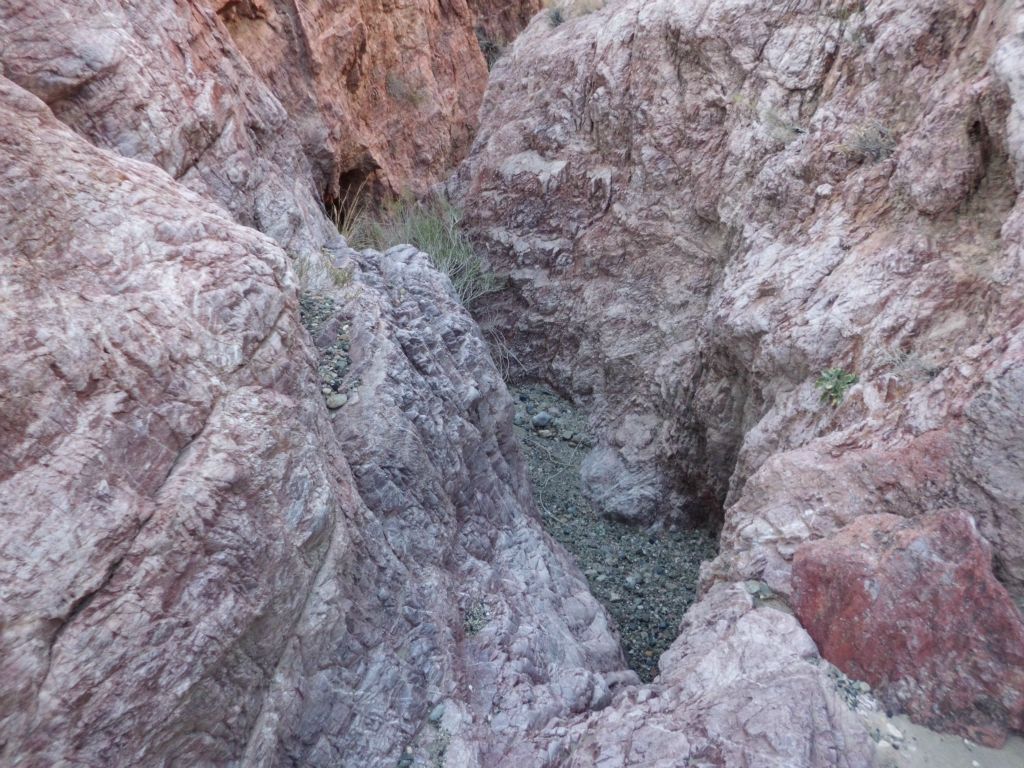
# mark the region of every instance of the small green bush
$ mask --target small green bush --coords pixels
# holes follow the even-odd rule
[[[836,407],[841,403],[850,387],[858,382],[858,377],[840,368],[830,368],[822,372],[815,385],[818,389],[822,390],[821,400]]]
[[[551,27],[554,28],[559,26],[565,22],[566,18],[564,9],[559,5],[554,5],[548,9],[548,20]]]
[[[499,285],[496,278],[476,255],[469,240],[460,228],[461,213],[446,200],[435,195],[421,200],[404,196],[375,210],[370,207],[362,195],[356,195],[344,211],[335,215],[335,220],[350,246],[358,250],[371,248],[382,251],[399,244],[410,244],[429,255],[434,266],[449,277],[463,305],[469,307],[482,296],[498,289]]]

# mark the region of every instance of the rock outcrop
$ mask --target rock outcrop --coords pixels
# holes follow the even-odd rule
[[[633,680],[601,609],[564,553],[541,532],[511,433],[511,403],[476,328],[424,255],[408,249],[381,254],[350,252],[318,208],[323,158],[303,130],[316,120],[262,82],[207,7],[98,3],[9,4],[2,9],[3,59],[2,103],[3,361],[0,581],[0,648],[6,692],[0,705],[0,748],[4,764],[226,764],[381,765],[451,753],[456,765],[493,765],[523,737],[555,718],[604,704],[617,684]],[[327,410],[316,360],[336,355],[345,336],[345,407]],[[305,342],[289,255],[308,284],[319,352]]]
[[[342,201],[367,183],[366,194],[380,188],[391,192],[422,191],[442,177],[469,149],[487,79],[486,54],[493,55],[490,47],[512,40],[539,6],[537,0],[503,3],[427,0],[400,4],[371,0],[354,3],[336,0],[296,3],[292,0],[206,0],[225,23],[238,50],[284,105],[308,157],[313,158],[317,181],[327,198]]]
[[[179,181],[225,206],[237,221],[265,232],[314,272],[324,229],[323,201],[340,200],[369,181],[365,191],[421,189],[440,178],[468,150],[488,72],[475,31],[479,15],[493,31],[511,37],[536,5],[534,0],[506,4],[504,17],[486,3],[476,5],[420,0],[393,11],[377,0],[354,4],[328,0],[298,4],[288,0],[208,0],[178,4],[150,0],[128,4],[111,0],[55,0],[43,4],[3,0],[0,4],[0,59],[6,76],[47,103],[60,120],[97,145],[161,167]]]
[[[937,0],[787,3],[627,0],[556,23],[539,16],[492,73],[481,129],[469,158],[450,185],[484,254],[510,285],[479,311],[482,325],[501,328],[525,374],[540,377],[591,407],[601,440],[583,469],[594,500],[610,514],[640,520],[722,524],[721,556],[703,572],[703,588],[743,579],[762,580],[783,599],[803,599],[790,577],[793,554],[808,541],[828,538],[860,516],[882,513],[911,517],[953,507],[968,509],[993,553],[992,572],[1018,605],[1024,604],[1024,338],[1022,309],[1024,4]],[[1010,712],[948,708],[950,679],[924,696],[948,728],[967,730],[986,717],[1019,729]],[[815,385],[828,369],[859,379],[828,403]],[[1000,643],[1018,638],[1020,618],[1001,605]],[[921,651],[926,666],[954,662],[946,648]],[[1016,676],[1021,661],[1006,657]]]
[[[644,766],[670,768],[681,765],[793,767],[866,768],[874,764],[874,745],[859,720],[838,697],[822,666],[813,642],[793,617],[773,606],[756,607],[757,599],[738,586],[717,585],[683,620],[680,640],[661,657],[662,674],[653,686],[626,691],[614,704],[570,729],[563,742],[571,744],[564,764],[578,768],[594,766]]]
[[[981,583],[1000,612],[992,630],[1003,644],[1017,637],[1024,578],[1021,467],[1020,203],[1024,130],[1020,3],[788,3],[785,12],[755,2],[626,0],[591,14],[583,1],[558,18],[545,13],[506,57],[490,55],[537,5],[416,1],[406,5],[268,0],[0,2],[0,440],[0,763],[25,768],[59,765],[476,766],[659,765],[872,766],[869,735],[833,689],[811,636],[787,610],[793,604],[826,653],[840,656],[820,630],[818,590],[831,589],[832,571],[812,569],[817,545],[843,552],[858,530],[840,527],[876,511],[912,518],[953,506],[971,510],[972,568],[948,570],[953,595]],[[486,125],[455,186],[487,255],[513,279],[483,320],[515,324],[514,349],[539,374],[594,406],[602,440],[585,470],[601,507],[635,519],[705,520],[725,508],[723,549],[652,686],[637,687],[603,611],[564,551],[542,533],[511,429],[512,406],[478,329],[425,255],[410,247],[354,253],[332,227],[321,206],[368,181],[389,188],[425,186],[466,149],[485,70],[485,53],[495,66]],[[896,704],[942,708],[942,725],[1001,735],[1018,703],[991,685],[971,701],[949,696],[950,678],[930,678],[911,702],[885,686],[885,668],[860,666]],[[812,382],[823,368],[847,367],[861,378],[836,409],[820,403]],[[898,549],[881,540],[869,565],[888,579],[881,596],[908,589]],[[892,534],[946,546],[923,518]],[[932,670],[950,655],[939,642],[914,660]],[[1008,681],[1020,670],[1010,652],[997,654]],[[758,578],[756,591],[728,582]],[[884,610],[862,616],[885,626]]]
[[[524,737],[556,718],[604,704],[617,683],[633,681],[602,610],[567,556],[541,532],[511,430],[511,402],[472,320],[458,304],[450,285],[415,248],[356,255],[337,238],[324,244],[337,286],[309,300],[321,355],[336,355],[345,336],[347,406],[327,411],[284,252],[268,237],[233,222],[219,205],[187,189],[153,166],[96,149],[58,122],[43,102],[8,81],[2,82],[2,112],[3,360],[0,580],[0,644],[5,692],[0,709],[0,755],[11,766],[212,764],[291,765],[385,764],[452,751],[457,765],[494,765]]]
[[[999,745],[1005,740],[1007,727],[1024,731],[1024,626],[1020,613],[992,573],[990,547],[981,539],[968,512],[936,512],[910,520],[893,515],[868,515],[860,517],[833,537],[804,544],[797,550],[792,567],[796,614],[824,653],[847,674],[886,691],[892,708],[905,710],[922,722],[941,730],[956,728],[978,742]]]

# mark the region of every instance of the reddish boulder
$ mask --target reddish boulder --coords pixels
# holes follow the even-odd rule
[[[793,602],[798,617],[817,643],[823,656],[849,675],[870,682],[887,705],[905,710],[912,718],[934,728],[956,732],[988,745],[999,746],[1009,730],[1024,730],[1024,621],[1009,595],[993,574],[991,548],[978,533],[973,518],[962,510],[943,511],[910,520],[892,515],[867,515],[856,520],[831,539],[810,542],[797,549],[793,564]]]

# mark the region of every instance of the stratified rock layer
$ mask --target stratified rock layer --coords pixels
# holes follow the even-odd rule
[[[450,185],[482,251],[510,285],[479,311],[482,325],[501,329],[524,373],[539,376],[592,407],[600,442],[582,469],[592,497],[608,514],[638,520],[722,523],[721,555],[704,571],[703,586],[744,579],[764,580],[779,595],[800,600],[790,579],[792,555],[805,541],[826,538],[864,514],[886,513],[909,517],[951,507],[969,509],[993,553],[992,571],[1018,604],[1024,604],[1024,279],[1024,206],[1019,198],[1024,175],[1024,4],[1016,1],[799,2],[624,0],[557,25],[538,17],[493,72],[477,142]],[[827,369],[840,369],[860,379],[832,405],[814,385]],[[947,725],[969,727],[973,715],[945,711]],[[928,697],[939,708],[950,699],[936,687]],[[929,664],[955,663],[937,647]],[[1001,640],[1017,637],[1010,621]],[[1020,727],[997,710],[992,718]]]
[[[849,675],[886,691],[891,705],[940,730],[954,728],[976,741],[997,746],[1004,741],[1007,727],[1024,731],[1024,628],[1019,611],[991,572],[991,550],[978,533],[971,516],[964,511],[937,512],[910,520],[891,515],[862,516],[831,538],[806,543],[797,550],[792,567],[796,614],[827,657]]]

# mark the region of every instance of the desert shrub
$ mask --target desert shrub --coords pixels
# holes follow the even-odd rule
[[[843,145],[844,151],[856,160],[863,161],[877,162],[889,157],[895,149],[897,143],[889,130],[879,123],[875,122],[863,126],[856,130],[848,142]]]
[[[559,26],[565,22],[566,18],[566,14],[561,5],[552,5],[548,10],[547,15],[550,26],[554,28]]]
[[[858,377],[840,368],[831,368],[823,371],[814,385],[821,390],[821,400],[836,407],[841,403],[850,387],[858,382]]]
[[[460,227],[461,213],[446,200],[436,195],[419,200],[407,195],[377,208],[372,207],[360,193],[350,203],[350,207],[334,218],[351,248],[360,249],[371,248],[382,251],[399,244],[410,244],[428,254],[434,266],[449,277],[463,305],[469,307],[480,297],[497,289],[498,281],[474,252],[471,244]]]
[[[483,28],[477,27],[475,31],[479,47],[485,59],[488,70],[491,70],[500,57],[502,56],[507,45],[506,41],[492,39]]]

